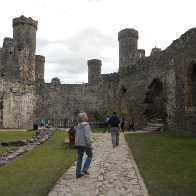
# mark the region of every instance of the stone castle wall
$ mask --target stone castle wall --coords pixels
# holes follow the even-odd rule
[[[36,98],[35,89],[34,85],[30,85],[15,83],[6,82],[0,81],[4,84],[1,87],[1,96],[2,94],[0,101],[1,108],[0,109],[2,115],[0,115],[0,120],[2,129],[3,128],[22,128],[31,129],[34,121],[35,119],[35,114]]]
[[[14,19],[13,25],[14,31],[14,38],[5,38],[3,46],[0,51],[0,127],[5,128],[32,128],[41,118],[48,119],[50,124],[54,126],[66,126],[77,121],[77,116],[80,111],[84,111],[89,114],[91,122],[98,122],[102,121],[105,115],[110,115],[113,111],[117,112],[119,116],[124,116],[126,120],[130,115],[135,115],[136,129],[142,129],[147,122],[154,120],[160,121],[163,125],[164,129],[195,132],[196,128],[196,32],[195,28],[189,30],[162,52],[160,48],[153,48],[150,57],[145,57],[145,50],[137,48],[138,32],[133,29],[125,29],[119,32],[119,72],[110,74],[101,74],[102,61],[98,59],[92,59],[88,61],[88,75],[89,82],[86,84],[61,84],[59,78],[53,78],[51,83],[44,83],[44,69],[45,57],[35,54],[37,22],[23,16],[18,19]]]
[[[82,85],[74,84],[57,84],[53,83],[45,83],[37,88],[38,100],[37,109],[38,119],[42,118],[49,119],[52,124],[60,126],[63,126],[65,122],[63,121],[67,121],[66,125],[73,123],[71,117],[74,116],[74,122],[78,121],[77,120],[77,116],[80,111],[85,111],[89,113],[91,121],[95,121],[102,120],[100,114],[102,114],[102,88],[98,85],[95,86],[87,84],[80,84]]]

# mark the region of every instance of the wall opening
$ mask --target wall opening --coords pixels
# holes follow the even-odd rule
[[[156,78],[155,78],[150,85],[147,92],[144,101],[145,106],[146,104],[146,109],[144,113],[144,117],[146,121],[155,121],[165,123],[166,121],[167,116],[165,106],[165,101],[164,97],[162,84],[160,80]]]
[[[4,105],[3,100],[3,93],[0,93],[0,128],[3,128],[3,103]]]
[[[124,85],[121,85],[119,93],[119,115],[123,116],[127,114],[127,105],[126,102],[127,104],[126,98],[126,94],[127,90]]]
[[[185,108],[186,113],[196,114],[196,63],[192,61],[189,66],[188,70],[187,75],[185,78],[184,92]]]

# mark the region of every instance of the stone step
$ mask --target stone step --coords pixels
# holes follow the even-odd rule
[[[143,130],[148,131],[158,131],[162,129],[163,125],[164,124],[160,123],[161,119],[154,119],[150,120],[150,121],[146,123],[146,125],[143,129]]]
[[[143,130],[146,131],[158,131],[162,129],[161,127],[157,128],[153,127],[155,128],[151,127],[144,127]]]
[[[162,128],[160,126],[156,127],[158,126],[150,126],[146,125],[145,128],[153,129],[157,129]]]
[[[154,118],[155,119],[151,119],[150,122],[156,122],[154,123],[158,122],[156,123],[161,122],[162,122],[162,119]]]
[[[149,122],[148,121],[147,126],[160,127],[162,127],[164,125],[160,123],[153,123]]]

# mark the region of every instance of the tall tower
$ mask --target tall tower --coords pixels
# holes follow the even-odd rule
[[[35,81],[38,82],[44,82],[44,69],[45,61],[45,57],[40,55],[36,55],[35,58],[36,56],[35,60],[36,58],[35,71]]]
[[[101,77],[101,69],[102,61],[98,59],[90,59],[92,60],[88,60],[88,83],[95,83],[100,81]]]
[[[13,21],[13,39],[17,41],[17,43],[19,51],[26,47],[27,46],[33,54],[34,52],[35,54],[36,44],[36,34],[37,26],[38,22],[33,20],[31,17],[27,18],[23,15],[18,18],[14,18]]]
[[[128,65],[131,61],[133,59],[136,57],[138,41],[138,31],[134,29],[123,29],[118,33],[119,49],[119,69]]]

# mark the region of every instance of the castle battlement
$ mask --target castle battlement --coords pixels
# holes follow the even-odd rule
[[[17,26],[17,25],[22,23],[27,24],[33,26],[37,29],[38,23],[39,22],[34,20],[30,17],[28,17],[28,18],[22,15],[20,17],[16,18],[13,19],[13,27]]]
[[[88,66],[91,65],[100,65],[98,66],[102,65],[102,61],[98,59],[90,59],[92,60],[88,60]]]
[[[132,28],[128,28],[121,30],[118,34],[118,40],[119,40],[126,37],[132,37],[136,39],[138,39],[139,38],[138,33],[138,31]]]
[[[101,69],[102,61],[98,59],[90,59],[92,60],[88,60],[87,65],[88,63],[88,82],[91,83],[99,83],[101,78]]]
[[[3,43],[3,48],[17,47],[17,43],[16,40],[12,39],[14,38],[5,37]]]

